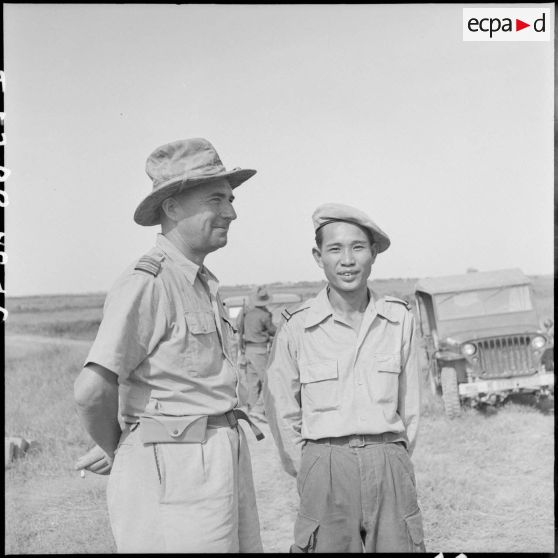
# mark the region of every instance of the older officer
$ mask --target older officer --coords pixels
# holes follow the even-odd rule
[[[226,245],[229,225],[235,218],[233,190],[257,172],[249,169],[225,170],[214,148],[206,139],[191,139],[171,142],[155,150],[147,160],[146,170],[153,183],[153,191],[138,205],[133,219],[142,226],[162,225],[155,246],[126,270],[108,294],[98,334],[74,389],[82,422],[98,446],[79,460],[75,467],[106,475],[111,470],[107,491],[107,498],[111,525],[119,552],[257,552],[262,550],[248,445],[237,419],[247,417],[239,409],[238,376],[231,347],[233,331],[219,299],[217,278],[203,265],[206,255]]]
[[[276,328],[272,321],[272,313],[265,307],[272,299],[264,286],[260,286],[252,296],[252,307],[243,313],[239,326],[241,341],[241,347],[244,351],[246,363],[246,375],[248,390],[248,399],[247,403],[248,409],[253,417],[265,421],[263,414],[263,402],[261,391],[268,359],[269,343],[276,331]]]
[[[312,216],[317,242],[312,254],[328,280],[326,288],[295,311],[284,315],[285,319],[276,336],[264,385],[264,394],[267,417],[286,471],[296,476],[301,502],[295,528],[294,552],[401,552],[424,551],[421,513],[417,503],[414,474],[410,456],[416,441],[419,410],[419,369],[417,363],[413,315],[405,301],[389,296],[380,297],[368,288],[367,281],[377,254],[387,249],[391,240],[363,211],[340,204],[327,204],[319,207]]]

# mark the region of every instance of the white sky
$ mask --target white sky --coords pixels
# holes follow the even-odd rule
[[[4,24],[6,165],[13,171],[6,185],[11,205],[6,209],[7,295],[106,291],[125,267],[151,247],[158,228],[141,228],[131,220],[136,206],[152,188],[144,169],[146,157],[159,145],[187,137],[205,137],[214,144],[226,167],[254,167],[259,173],[235,191],[238,220],[231,225],[228,247],[208,256],[206,263],[224,285],[322,279],[310,253],[313,240],[311,214],[321,202],[342,202],[362,208],[391,236],[393,246],[376,261],[372,277],[421,277],[465,272],[468,267],[486,270],[518,266],[529,274],[553,273],[553,42],[462,42],[462,5],[365,5],[277,6],[4,4]]]

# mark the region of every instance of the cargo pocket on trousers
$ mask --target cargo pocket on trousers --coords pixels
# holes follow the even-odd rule
[[[412,552],[425,552],[424,539],[422,515],[419,509],[411,515],[404,518],[406,523],[410,541],[410,546],[409,550]]]
[[[316,544],[316,538],[319,525],[319,521],[299,513],[295,525],[294,537],[295,541],[290,550],[291,553],[310,553],[314,551]]]

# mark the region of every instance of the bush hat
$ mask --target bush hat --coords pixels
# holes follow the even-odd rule
[[[259,286],[256,291],[252,297],[253,305],[256,306],[264,306],[271,301],[271,297],[268,292],[265,286]]]
[[[328,203],[320,206],[316,209],[312,216],[315,233],[324,226],[332,222],[336,222],[341,221],[355,224],[367,230],[371,234],[378,253],[385,251],[389,247],[391,242],[389,238],[370,218],[366,213],[356,208],[346,205],[335,203]]]
[[[134,222],[144,226],[150,226],[160,224],[159,208],[165,199],[181,191],[204,183],[208,183],[221,178],[225,178],[233,189],[254,175],[257,170],[235,168],[229,171],[225,169],[214,147],[208,140],[201,138],[193,138],[171,142],[155,149],[148,158],[146,164],[146,172],[153,182],[153,190],[137,207],[134,214]]]

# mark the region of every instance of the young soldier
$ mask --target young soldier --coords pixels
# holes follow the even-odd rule
[[[424,552],[421,511],[418,507],[414,473],[410,457],[416,441],[420,396],[413,314],[405,301],[390,296],[380,297],[368,288],[367,283],[376,255],[389,247],[390,239],[363,211],[341,204],[327,204],[319,207],[312,216],[317,242],[312,251],[316,262],[324,271],[328,283],[326,288],[295,311],[284,315],[285,321],[276,335],[264,386],[266,414],[285,469],[297,478],[300,505],[291,552]]]
[[[229,225],[235,218],[233,189],[256,173],[249,169],[225,170],[214,147],[204,138],[175,141],[156,149],[147,160],[146,170],[153,182],[153,191],[138,206],[133,219],[142,226],[162,225],[155,247],[128,268],[108,294],[98,334],[74,389],[82,422],[97,446],[77,461],[76,468],[110,475],[107,491],[108,514],[119,553],[159,553],[258,552],[262,550],[249,452],[242,429],[237,426],[238,418],[248,418],[239,409],[238,375],[232,350],[232,330],[219,296],[217,278],[203,265],[206,255],[226,245]]]

